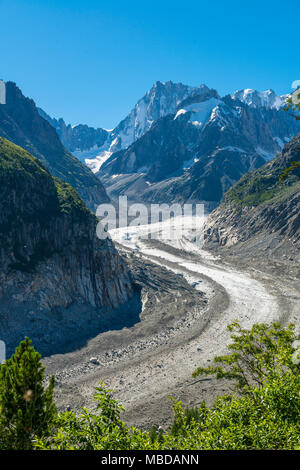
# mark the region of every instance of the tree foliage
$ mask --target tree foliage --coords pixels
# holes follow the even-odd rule
[[[97,411],[93,413],[84,408],[77,416],[74,412],[66,412],[59,415],[56,422],[56,430],[51,437],[38,439],[36,446],[40,449],[54,449],[163,450],[176,449],[180,450],[257,449],[294,449],[300,446],[300,436],[299,423],[300,403],[299,346],[293,324],[285,328],[276,323],[269,327],[263,324],[256,324],[249,330],[244,329],[236,322],[228,327],[232,334],[232,342],[228,347],[230,354],[215,358],[215,366],[207,368],[198,368],[194,375],[205,374],[216,374],[219,379],[227,379],[235,383],[238,394],[226,395],[218,398],[210,409],[204,402],[197,408],[184,410],[181,402],[173,401],[174,419],[173,426],[166,431],[153,429],[149,432],[126,426],[121,419],[122,408],[113,397],[112,390],[107,390],[102,383],[96,390]]]
[[[284,108],[285,111],[291,111],[295,112],[300,111],[300,89],[298,87],[291,95],[290,94],[286,100],[286,104]],[[296,120],[300,120],[300,116],[293,114],[292,113],[293,118],[294,116]]]
[[[295,341],[295,327],[292,323],[286,328],[282,328],[279,323],[274,323],[270,326],[263,324],[254,324],[250,330],[242,328],[239,322],[234,322],[226,328],[231,332],[232,343],[226,347],[231,353],[221,356],[215,357],[213,361],[215,365],[207,367],[198,367],[193,374],[193,378],[202,375],[208,375],[215,374],[217,379],[226,379],[232,381],[235,385],[236,391],[243,394],[248,394],[253,392],[253,386],[262,387],[267,379],[283,374],[287,369],[295,373],[298,371],[298,366],[292,361],[292,354],[294,351],[293,345]]]
[[[112,390],[106,388],[101,381],[94,396],[96,403],[96,412],[93,413],[85,407],[77,414],[73,411],[64,412],[58,415],[55,423],[56,429],[56,433],[46,439],[40,439],[36,442],[36,446],[41,449],[72,450],[121,450],[138,448],[139,442],[151,444],[151,440],[148,433],[144,433],[133,428],[127,427],[120,417],[123,408],[113,397]]]
[[[43,437],[47,435],[51,432],[53,421],[56,414],[56,407],[53,399],[54,377],[51,378],[48,387],[44,388],[43,382],[44,378],[44,367],[42,364],[40,354],[34,350],[29,339],[27,337],[17,348],[14,354],[4,364],[0,365],[0,449],[28,450],[32,448],[34,439]]]
[[[296,120],[300,120],[300,116],[294,113],[296,113],[300,111],[300,90],[299,88],[287,98],[285,107],[284,108],[285,111],[293,111],[292,115]],[[290,166],[286,168],[280,177],[280,182],[282,182],[288,177],[291,172],[298,168],[300,168],[300,161],[293,161]]]

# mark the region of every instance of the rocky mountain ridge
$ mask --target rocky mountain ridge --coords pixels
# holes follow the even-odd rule
[[[36,157],[48,168],[52,175],[60,178],[74,187],[79,194],[85,201],[89,208],[94,209],[98,204],[109,201],[104,188],[99,179],[95,177],[91,171],[68,151],[63,146],[54,128],[44,119],[40,115],[33,100],[25,97],[15,83],[11,82],[6,82],[6,104],[0,104],[0,135],[20,146]]]
[[[248,105],[252,107],[257,108],[262,107],[268,109],[275,109],[279,110],[284,106],[286,101],[287,95],[277,96],[274,91],[270,89],[262,92],[256,90],[250,89],[244,89],[242,90],[238,90],[233,93],[232,99],[243,102]]]
[[[91,155],[104,145],[109,135],[109,131],[101,128],[96,129],[83,124],[74,125],[68,124],[61,118],[58,119],[52,118],[44,111],[40,108],[37,108],[40,116],[47,120],[56,131],[63,145],[80,160],[84,160],[80,155],[84,155],[85,159],[90,153]]]
[[[46,117],[58,130],[63,141],[73,150],[75,155],[84,161],[101,180],[112,198],[116,198],[121,194],[126,194],[130,199],[156,203],[184,201],[205,202],[208,210],[215,207],[220,201],[224,193],[244,174],[263,165],[265,161],[274,158],[281,150],[285,142],[289,141],[298,131],[297,124],[293,118],[283,111],[286,95],[278,96],[271,90],[260,92],[250,89],[238,90],[231,96],[220,97],[217,91],[206,86],[190,87],[169,81],[165,83],[157,82],[139,101],[126,118],[112,131],[88,128],[87,126],[66,126],[62,120],[56,121]]]
[[[66,125],[63,119],[56,120],[47,115],[43,110],[39,109],[40,114],[56,129],[64,145],[79,159],[86,162],[89,167],[96,173],[102,164],[112,153],[126,148],[147,132],[156,121],[167,114],[174,113],[179,103],[191,95],[204,93],[208,89],[204,84],[197,87],[193,87],[170,81],[164,83],[157,81],[153,86],[137,103],[128,115],[113,129],[109,131],[100,128],[94,129],[81,124],[77,126]]]
[[[211,206],[216,206],[226,191],[244,174],[259,167],[278,153],[284,144],[297,133],[298,127],[294,119],[282,110],[272,105],[274,98],[273,93],[267,94],[270,102],[264,101],[264,106],[254,106],[229,96],[221,98],[215,90],[205,88],[198,94],[191,95],[178,105],[174,113],[161,118],[140,138],[126,149],[112,154],[102,165],[98,173],[112,198],[116,197],[120,194],[126,194],[132,199],[137,195],[141,200],[150,202],[205,201]]]

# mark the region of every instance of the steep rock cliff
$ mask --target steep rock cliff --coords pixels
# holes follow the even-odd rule
[[[89,312],[117,306],[124,303],[132,296],[133,286],[127,266],[119,255],[110,240],[99,240],[96,235],[97,219],[86,207],[73,188],[57,178],[53,178],[48,171],[39,161],[24,150],[5,139],[0,138],[0,264],[0,336],[18,335],[23,330],[32,336],[36,329],[28,326],[28,315],[40,313],[48,315],[47,329],[54,325],[55,316],[50,317],[55,312],[65,316],[60,328],[68,323],[68,307],[73,314],[77,307],[78,319],[82,314],[80,306]],[[73,319],[73,326],[76,330],[76,315]]]

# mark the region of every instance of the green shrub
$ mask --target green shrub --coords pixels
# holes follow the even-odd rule
[[[300,446],[299,418],[300,412],[300,384],[299,365],[296,338],[293,324],[285,329],[276,323],[269,327],[263,324],[256,324],[249,330],[242,329],[237,322],[229,326],[233,341],[228,347],[231,354],[215,358],[216,367],[198,368],[195,374],[216,374],[219,379],[227,379],[235,383],[238,394],[219,397],[211,409],[203,402],[199,408],[184,410],[181,402],[173,402],[174,422],[169,431],[157,431],[154,427],[149,433],[126,426],[119,416],[123,408],[113,398],[111,390],[107,390],[102,383],[98,388],[95,397],[98,403],[96,413],[91,413],[85,407],[78,416],[73,412],[62,413],[57,418],[56,431],[51,437],[38,439],[36,446],[41,449],[69,449],[150,450],[154,449],[163,450],[175,449],[182,450],[295,449]]]

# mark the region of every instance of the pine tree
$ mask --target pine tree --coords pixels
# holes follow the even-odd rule
[[[44,367],[41,361],[41,355],[31,346],[31,342],[27,337],[16,349],[15,353],[4,364],[0,365],[0,449],[7,449],[24,450],[33,448],[33,439],[40,438],[49,435],[56,413],[56,407],[53,400],[54,376],[51,377],[48,387],[44,389]]]

